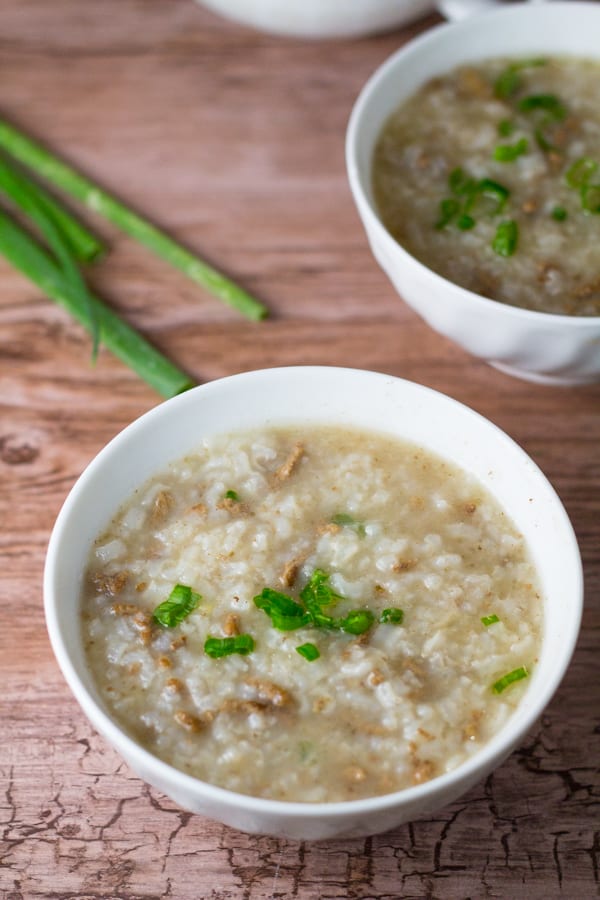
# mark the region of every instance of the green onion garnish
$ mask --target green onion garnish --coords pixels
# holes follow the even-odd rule
[[[386,608],[380,613],[379,622],[383,624],[388,624],[399,625],[403,623],[404,613],[402,609],[398,608]]]
[[[305,659],[310,662],[314,661],[320,657],[320,653],[318,649],[314,644],[310,643],[305,643],[295,648],[297,653],[298,653]]]
[[[600,184],[584,184],[580,189],[582,209],[583,209],[585,213],[594,214],[600,214]]]
[[[366,533],[366,530],[364,524],[354,519],[351,515],[344,513],[340,513],[333,516],[331,520],[332,523],[343,527],[348,527],[356,531],[359,536],[364,537]]]
[[[371,628],[375,620],[373,613],[367,609],[357,609],[351,611],[343,618],[336,621],[336,627],[350,634],[359,635],[364,633]]]
[[[499,694],[503,692],[509,685],[528,677],[528,671],[526,667],[522,666],[508,673],[502,677],[491,686],[494,693]]]
[[[227,490],[224,495],[224,499],[229,499],[235,502],[239,502],[240,498],[238,494],[235,490]]]
[[[526,113],[534,112],[540,110],[546,113],[550,118],[558,121],[564,119],[567,111],[565,106],[556,95],[550,94],[535,94],[524,97],[519,101],[518,106],[519,111]]]
[[[510,190],[493,179],[485,178],[476,183],[476,189],[466,205],[465,210],[469,210],[473,205],[479,195],[490,199],[494,201],[495,205],[491,212],[492,215],[501,214],[510,194]]]
[[[233,654],[248,655],[255,649],[255,643],[253,637],[248,634],[239,634],[241,635],[223,638],[207,637],[204,646],[204,652],[213,659],[221,658]]]
[[[506,220],[499,225],[492,243],[492,249],[499,255],[503,257],[510,257],[515,252],[518,241],[518,228],[517,223],[513,220]]]
[[[513,161],[523,154],[527,153],[528,147],[528,143],[527,139],[523,138],[513,144],[507,144],[499,145],[495,147],[493,156],[496,161],[505,162],[509,162]]]
[[[482,623],[486,628],[493,624],[500,622],[499,617],[495,614],[490,614],[492,615],[485,616],[480,619]]]
[[[594,160],[588,157],[581,157],[571,165],[565,174],[565,180],[569,187],[574,188],[579,188],[587,184],[598,168],[598,163]]]
[[[181,584],[177,584],[171,592],[167,600],[163,601],[153,612],[153,617],[156,622],[168,628],[172,628],[180,624],[200,603],[201,597],[199,593],[193,591],[191,587]]]
[[[456,224],[457,228],[464,231],[469,230],[475,227],[476,222],[474,218],[467,214],[463,214],[458,217]]]
[[[311,623],[312,619],[310,613],[290,597],[268,587],[264,587],[260,595],[254,597],[253,603],[271,618],[272,625],[279,630],[286,631],[296,630]]]
[[[519,75],[521,69],[540,66],[545,64],[546,60],[542,58],[534,58],[532,59],[513,63],[500,73],[494,84],[494,90],[497,97],[501,99],[507,99],[514,95],[521,86],[521,79]]]
[[[255,320],[263,319],[268,312],[264,306],[225,276],[191,253],[141,217],[134,213],[116,199],[53,155],[46,149],[33,141],[7,122],[0,120],[0,146],[16,159],[42,177],[85,204],[88,208],[101,215],[213,294],[249,318]]]
[[[515,124],[506,118],[498,123],[498,134],[502,137],[507,137],[511,136],[514,132],[515,128]]]
[[[552,210],[551,215],[553,219],[559,222],[564,221],[567,217],[567,212],[565,208],[561,206],[555,206]]]
[[[459,201],[453,198],[447,198],[440,201],[439,208],[439,217],[435,225],[436,229],[440,230],[446,227],[460,210],[460,205]]]

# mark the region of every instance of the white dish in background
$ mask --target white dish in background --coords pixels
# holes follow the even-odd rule
[[[350,187],[374,255],[403,299],[433,328],[474,355],[515,376],[543,383],[561,385],[590,383],[600,380],[600,317],[579,317],[542,313],[499,303],[464,289],[433,272],[403,249],[383,226],[373,199],[371,172],[373,149],[383,125],[392,112],[431,78],[464,63],[495,57],[523,57],[554,54],[600,59],[600,4],[573,0],[565,2],[511,4],[450,24],[440,25],[402,47],[373,74],[358,97],[350,118],[346,140],[346,158]]]
[[[436,4],[431,0],[198,0],[201,4],[226,17],[259,30],[290,37],[317,38],[344,38],[365,36],[399,27],[432,11]]]
[[[534,725],[562,679],[575,646],[581,617],[583,581],[577,541],[561,502],[541,471],[517,444],[487,420],[456,401],[419,385],[379,373],[324,367],[295,367],[248,372],[203,385],[157,406],[125,429],[98,454],[78,480],[60,512],[49,544],[44,579],[45,611],[52,646],[67,682],[93,726],[115,747],[137,774],[185,808],[244,831],[298,839],[319,839],[374,834],[430,813],[459,797],[501,763]],[[465,763],[449,773],[403,791],[367,799],[334,803],[295,803],[254,798],[210,785],[167,765],[131,739],[107,713],[86,664],[79,613],[82,578],[92,543],[127,497],[153,474],[197,447],[204,437],[243,429],[295,424],[348,425],[381,432],[421,445],[473,474],[503,507],[525,539],[538,571],[544,597],[544,626],[540,656],[523,699],[503,728]]]

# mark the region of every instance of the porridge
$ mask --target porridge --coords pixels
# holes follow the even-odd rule
[[[598,106],[600,62],[570,58],[529,59],[525,60],[496,59],[474,66],[464,66],[430,81],[390,117],[378,139],[373,162],[373,190],[383,223],[400,244],[427,266],[461,286],[507,304],[556,314],[600,316],[600,265],[596,248],[600,239],[600,110]]]
[[[474,478],[429,452],[382,434],[318,426],[250,431],[211,439],[137,490],[92,547],[83,586],[82,626],[88,662],[106,707],[132,737],[162,759],[199,779],[243,793],[286,801],[338,801],[378,795],[418,784],[457,767],[493,736],[512,713],[523,694],[540,645],[542,603],[534,569],[522,539],[495,500]]]

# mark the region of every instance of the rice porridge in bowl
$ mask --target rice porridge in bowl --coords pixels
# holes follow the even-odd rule
[[[565,511],[542,473],[513,441],[472,410],[422,386],[377,373],[324,367],[294,367],[251,372],[203,385],[157,406],[125,429],[98,454],[74,486],[59,515],[49,544],[44,580],[46,618],[52,646],[68,683],[89,719],[138,775],[183,807],[246,831],[305,840],[372,834],[429,813],[454,800],[498,766],[537,721],[568,666],[580,623],[582,584],[579,550]]]
[[[542,612],[540,589],[521,537],[495,501],[472,477],[420,448],[372,433],[340,429],[302,428],[232,434],[209,441],[136,492],[92,550],[83,602],[83,624],[88,661],[108,706],[131,735],[163,759],[197,777],[236,791],[279,800],[331,802],[388,793],[419,783],[457,767],[497,731],[516,706],[538,653]]]

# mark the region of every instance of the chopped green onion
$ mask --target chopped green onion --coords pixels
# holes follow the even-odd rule
[[[448,183],[450,190],[457,195],[470,194],[476,186],[477,182],[465,173],[462,168],[459,167],[452,170],[448,179]]]
[[[508,673],[502,677],[491,686],[494,693],[499,694],[503,692],[509,685],[513,683],[528,677],[528,671],[526,667],[522,666]]]
[[[517,223],[513,220],[506,220],[499,225],[492,243],[492,249],[499,255],[503,257],[509,257],[514,254],[518,241],[518,228]]]
[[[53,155],[45,148],[30,139],[13,126],[0,119],[0,146],[23,164],[110,221],[182,272],[188,277],[249,318],[258,321],[267,315],[267,309],[254,298],[218,271],[191,253],[147,221],[130,210],[115,198]]]
[[[520,112],[528,113],[540,110],[548,114],[550,118],[558,121],[564,119],[567,111],[565,106],[556,95],[550,94],[534,94],[522,98],[517,105]]]
[[[242,634],[240,635],[223,638],[207,637],[204,646],[204,652],[213,659],[221,658],[233,654],[248,655],[255,649],[255,643],[253,637],[248,634]]]
[[[305,659],[310,662],[314,661],[320,657],[320,653],[318,649],[314,644],[310,643],[305,643],[295,648],[297,653],[298,653]]]
[[[500,73],[494,84],[494,89],[496,96],[502,99],[507,99],[516,93],[521,86],[521,79],[518,73],[525,68],[541,66],[546,64],[546,60],[542,58],[534,58],[529,60],[513,63]]]
[[[403,623],[404,613],[402,609],[393,607],[395,608],[387,608],[382,611],[379,618],[379,622],[383,624],[388,624],[399,625]]]
[[[504,207],[511,192],[506,187],[494,180],[489,178],[482,178],[476,185],[476,189],[472,197],[468,202],[465,211],[469,210],[479,195],[492,199],[495,203],[495,207],[492,211],[492,215],[500,214]]]
[[[567,217],[567,212],[565,208],[561,206],[555,206],[552,210],[551,215],[553,219],[559,222],[564,221]]]
[[[490,614],[492,615],[485,616],[480,619],[482,623],[486,628],[493,624],[500,622],[499,617],[495,614]]]
[[[594,160],[588,157],[581,157],[571,165],[565,174],[565,180],[569,187],[574,188],[579,188],[587,184],[598,168],[598,163]]]
[[[436,229],[441,230],[449,224],[460,209],[460,205],[459,201],[453,198],[447,198],[440,201],[439,210],[439,218],[435,225]]]
[[[523,138],[513,144],[507,144],[499,145],[495,147],[493,156],[496,161],[505,162],[511,162],[527,152],[528,148],[528,143],[527,139]]]
[[[188,376],[167,359],[115,313],[92,294],[89,298],[91,310],[69,283],[57,262],[46,253],[31,236],[0,210],[0,251],[16,269],[20,271],[42,290],[45,294],[64,308],[93,334],[95,318],[98,323],[100,341],[112,352],[164,397],[170,397],[192,387],[193,383]]]
[[[514,133],[515,129],[515,124],[506,118],[498,123],[498,134],[502,137],[509,137]]]
[[[264,587],[260,595],[254,597],[253,601],[256,607],[266,613],[271,619],[272,625],[279,630],[286,631],[295,630],[311,623],[311,614],[290,597],[268,587]]]
[[[168,628],[173,628],[180,624],[199,604],[201,600],[201,595],[188,586],[181,584],[177,584],[173,589],[167,599],[157,606],[153,613],[153,619],[158,623]]]
[[[342,630],[348,633],[358,635],[362,634],[371,628],[375,620],[373,613],[367,609],[358,609],[350,611],[343,619],[337,620],[336,625]]]
[[[300,593],[300,598],[310,612],[314,614],[320,613],[323,607],[327,607],[332,605],[343,599],[329,584],[329,575],[321,569],[315,569],[309,580]]]
[[[459,216],[456,222],[456,227],[463,231],[472,229],[476,223],[474,218],[467,214],[463,214]]]
[[[239,502],[240,498],[238,494],[235,490],[227,490],[224,495],[224,499],[229,499],[235,502]]]
[[[344,513],[340,513],[333,516],[331,520],[332,523],[340,526],[352,528],[359,536],[364,537],[366,533],[366,530],[364,524],[354,519],[351,515]]]
[[[584,184],[580,190],[582,207],[585,212],[591,214],[600,214],[600,184]]]

